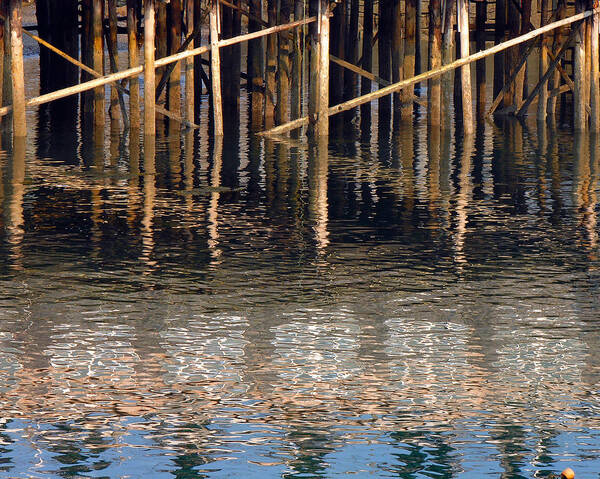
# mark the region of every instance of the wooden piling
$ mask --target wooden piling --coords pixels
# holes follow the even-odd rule
[[[128,67],[130,68],[139,66],[138,31],[138,4],[137,0],[127,0],[127,27],[128,49]],[[140,110],[139,87],[139,81],[137,77],[132,77],[129,81],[129,106],[130,124],[132,131],[139,131],[140,127]]]
[[[118,71],[118,44],[117,31],[118,27],[117,22],[117,0],[108,0],[107,4],[108,10],[109,30],[107,40],[107,44],[111,59],[111,69],[113,73]],[[111,119],[117,122],[120,118],[119,103],[119,92],[116,86],[112,86],[110,92],[109,114]]]
[[[293,40],[293,48],[291,74],[290,116],[293,120],[302,116],[302,98],[303,66],[303,55],[304,49],[303,47],[304,41],[302,29],[299,28],[294,31]],[[304,17],[304,4],[303,0],[295,0],[294,5],[294,20],[298,20]]]
[[[183,9],[182,0],[170,0],[167,13],[168,21],[168,48],[169,54],[173,54],[177,53],[181,45],[181,41],[183,18]],[[167,85],[167,108],[174,114],[179,115],[181,111],[181,69],[180,62],[176,62],[171,72]]]
[[[155,0],[155,58],[159,59],[167,56],[168,48],[167,10],[167,3],[160,0]],[[157,74],[160,78],[164,71],[164,67],[158,67]]]
[[[263,38],[252,40],[248,43],[248,71],[251,95],[251,119],[253,128],[258,129],[262,126],[264,98],[263,87],[263,63],[264,59]],[[250,0],[250,12],[253,17],[262,18],[261,0]],[[251,17],[248,19],[248,32],[260,31],[261,23]],[[301,1],[297,0],[297,4]]]
[[[358,62],[358,53],[359,37],[358,33],[359,19],[359,0],[350,0],[349,7],[350,11],[347,22],[345,43],[346,49],[346,60],[355,66]],[[357,96],[358,76],[347,68],[344,72],[344,100],[348,100]],[[398,5],[399,11],[399,0],[394,0]]]
[[[441,4],[441,0],[429,0],[429,61],[428,66],[430,70],[438,68],[442,66],[441,48],[442,40],[441,29],[442,25]],[[428,124],[438,126],[441,121],[441,88],[440,77],[436,77],[428,80]]]
[[[219,38],[218,23],[219,5],[218,0],[211,0],[211,9],[209,15],[209,20],[211,51],[211,78],[212,94],[213,116],[213,133],[215,137],[222,137],[223,133],[223,120],[222,105],[221,84],[220,61],[220,53],[218,44]]]
[[[319,41],[320,48],[319,61],[319,96],[318,105],[317,136],[328,136],[329,132],[329,120],[328,116],[329,96],[328,82],[329,74],[329,66],[330,24],[329,17],[330,13],[328,0],[320,0],[321,4],[318,21],[320,30]]]
[[[416,35],[417,13],[417,4],[420,3],[419,0],[405,0],[405,32],[404,55],[404,64],[403,69],[404,77],[409,78],[415,75],[416,71],[415,65],[416,63]],[[414,86],[412,85],[404,89],[401,94],[402,106],[402,118],[405,120],[411,118],[413,113],[413,105],[412,98],[414,95]]]
[[[4,69],[5,55],[5,44],[7,36],[6,33],[8,29],[6,24],[8,23],[5,21],[0,22],[0,107],[4,106],[5,98],[6,96],[4,90],[4,81],[5,73]],[[6,11],[6,2],[0,2],[0,15],[5,19],[7,18]],[[0,118],[0,124],[3,122]]]
[[[194,108],[195,96],[194,73],[194,59],[191,57],[185,59],[185,89],[184,116],[187,121],[194,122]],[[194,14],[194,5],[193,0],[186,0],[185,5],[185,36],[188,37],[192,35],[194,31],[194,23],[195,19]],[[190,50],[194,48],[193,44],[190,42],[187,49]],[[201,15],[199,11],[197,15]]]
[[[203,75],[202,57],[198,55],[194,57],[194,119],[199,118],[200,114],[202,93]],[[187,0],[193,2],[194,16],[194,29],[200,29],[201,25],[202,0]],[[199,34],[195,39],[193,43],[194,48],[200,48],[202,45],[202,38]],[[206,87],[207,89],[211,86],[206,82]]]
[[[364,0],[363,23],[362,65],[363,70],[373,72],[372,49],[373,27],[373,0]],[[370,129],[370,121],[371,107],[369,103],[366,103],[361,106],[361,128],[366,129]],[[361,80],[361,96],[370,93],[372,88],[371,80],[364,77]]]
[[[104,74],[104,52],[103,29],[103,0],[92,0],[92,12],[91,19],[92,23],[91,28],[93,41],[92,46],[93,50],[92,55],[92,69],[102,75]],[[105,86],[100,86],[94,89],[93,97],[94,99],[94,114],[93,116],[94,128],[103,129],[105,121]]]
[[[585,130],[587,124],[585,108],[585,67],[586,63],[585,58],[585,41],[584,36],[585,26],[585,22],[580,22],[579,24],[572,27],[577,29],[575,37],[573,57],[574,55],[574,90],[573,94],[574,110],[573,120],[574,122],[574,131]],[[583,12],[585,7],[585,0],[576,0],[575,5],[577,13]]]
[[[472,101],[470,65],[466,65],[461,68],[462,103],[463,113],[462,117],[463,125],[463,130],[466,135],[472,134],[474,130],[472,106]],[[460,50],[461,58],[465,58],[469,56],[469,23],[468,0],[458,0],[457,8],[458,14],[458,22],[460,33]]]
[[[335,7],[331,21],[330,50],[333,55],[341,59],[345,59],[345,39],[346,33],[345,29],[346,21],[346,2],[341,2]],[[329,88],[330,92],[329,100],[331,104],[338,104],[343,100],[344,82],[344,69],[340,66],[336,64],[330,66]]]
[[[542,36],[539,58],[539,78],[542,78],[548,67],[548,56],[547,52],[549,45],[549,35],[546,34]],[[542,85],[539,95],[537,109],[538,121],[546,121],[548,96],[547,82]],[[540,26],[544,25],[548,22],[549,14],[549,0],[541,0],[540,11]]]
[[[506,22],[506,4],[508,0],[496,0],[495,7],[495,25],[494,40],[496,46],[505,40]],[[501,52],[494,56],[494,72],[493,95],[495,98],[503,88],[505,84],[504,62],[505,52]]]
[[[265,118],[264,120],[265,128],[270,128],[273,126],[275,117],[276,91],[277,50],[277,36],[273,35],[268,35],[266,42],[266,49],[265,94]],[[277,0],[267,0],[267,6],[268,22],[271,27],[275,26],[277,22]]]
[[[156,116],[155,105],[156,74],[154,65],[155,61],[155,0],[145,0],[144,21],[144,133],[146,138],[153,137],[156,133],[156,129],[155,120]]]
[[[22,0],[9,0],[9,11],[11,54],[11,62],[12,94],[13,118],[13,136],[17,138],[26,136],[27,131],[26,124],[25,97],[24,78],[23,50],[22,31]]]
[[[509,87],[505,92],[503,104],[505,108],[518,108],[522,99],[522,95],[523,73],[524,71],[522,67],[518,72],[515,80],[508,85]],[[508,0],[507,11],[507,26],[509,38],[514,38],[518,36],[520,31],[520,15],[515,1]],[[518,61],[519,55],[519,48],[515,47],[508,50],[505,55],[505,63],[504,70],[505,74],[504,79],[505,84],[507,84],[508,76],[513,70]],[[521,93],[520,97],[517,92]]]
[[[402,36],[403,26],[403,15],[401,0],[393,0],[393,5],[392,44],[392,50],[391,54],[392,68],[392,82],[398,82],[404,78],[403,63],[403,58],[404,54],[403,49],[404,46]],[[400,92],[396,92],[393,96],[394,123],[401,119],[402,113],[401,102],[402,104],[402,97]],[[356,96],[355,94],[344,100],[348,100]]]
[[[378,76],[387,81],[391,81],[391,51],[392,17],[391,12],[393,8],[392,0],[379,0],[379,7],[378,52],[378,61],[379,67]],[[379,99],[379,110],[380,118],[387,116],[391,111],[391,98],[387,96]]]
[[[442,42],[442,61],[445,66],[453,61],[454,47],[455,2],[451,0],[447,0],[445,4],[444,20]],[[442,97],[441,106],[441,116],[444,129],[449,129],[451,118],[451,103],[454,85],[453,84],[454,72],[448,72],[442,75],[441,80]]]
[[[590,75],[590,96],[591,116],[590,127],[591,131],[596,132],[600,131],[600,88],[599,81],[600,69],[599,60],[600,50],[599,45],[600,23],[599,13],[595,13],[591,18],[591,26],[590,49],[591,58]]]
[[[278,41],[279,45],[278,52],[277,83],[277,95],[276,118],[277,123],[281,124],[289,121],[289,106],[290,84],[290,37],[288,31],[283,31],[278,34]],[[280,0],[279,23],[286,24],[290,22],[291,8],[291,0]]]
[[[311,25],[310,38],[311,48],[310,67],[310,91],[309,104],[310,132],[317,137],[328,136],[329,132],[328,108],[329,102],[329,35],[330,31],[329,22],[329,5],[328,0],[310,0],[310,15],[317,15],[316,25]]]
[[[479,120],[485,116],[486,96],[486,60],[484,59],[476,62],[476,113]],[[480,0],[476,2],[476,26],[475,30],[476,46],[477,51],[485,51],[486,41],[487,3],[487,0]]]
[[[565,35],[564,36],[563,28],[559,28],[554,31],[552,38],[552,49],[555,53],[560,46]],[[559,0],[556,2],[555,15],[556,19],[559,20],[564,19],[566,15],[566,0]],[[557,96],[551,96],[548,98],[547,117],[554,120],[556,115]],[[548,81],[548,90],[552,91],[556,88],[559,88],[560,82],[560,73],[556,70],[550,77]]]

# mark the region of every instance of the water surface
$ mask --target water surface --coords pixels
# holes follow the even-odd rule
[[[421,120],[390,133],[384,127],[362,136],[345,125],[345,136],[315,143],[302,139],[269,141],[248,134],[244,126],[220,144],[204,135],[165,130],[153,148],[135,135],[88,134],[43,109],[28,142],[0,152],[0,477],[332,477],[341,475],[414,478],[545,477],[570,465],[581,478],[600,477],[600,370],[598,201],[599,139],[512,122],[483,125],[474,138],[428,130]]]

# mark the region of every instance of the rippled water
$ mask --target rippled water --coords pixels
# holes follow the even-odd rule
[[[482,126],[474,139],[429,131],[419,120],[391,135],[383,128],[362,138],[349,127],[344,138],[315,144],[303,140],[267,141],[242,132],[219,144],[202,135],[172,133],[153,147],[121,135],[86,136],[64,121],[45,122],[43,112],[28,143],[0,153],[0,477],[329,477],[341,475],[414,478],[545,477],[570,465],[580,478],[597,477],[600,469],[600,370],[598,201],[599,139],[515,123]]]

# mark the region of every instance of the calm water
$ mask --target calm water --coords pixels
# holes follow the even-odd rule
[[[484,126],[471,141],[452,134],[430,134],[420,121],[393,134],[375,126],[373,136],[358,136],[347,123],[345,138],[315,145],[303,139],[271,142],[240,132],[219,145],[200,135],[173,133],[152,146],[117,135],[83,135],[74,126],[43,111],[28,142],[0,152],[0,477],[332,477],[341,475],[412,478],[545,477],[570,465],[580,478],[600,477],[600,268],[597,218],[600,140],[513,123]]]

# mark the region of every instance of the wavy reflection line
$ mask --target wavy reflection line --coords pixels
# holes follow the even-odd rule
[[[146,275],[158,266],[157,260],[152,259],[155,244],[154,237],[154,212],[156,192],[156,187],[155,183],[156,179],[155,152],[155,137],[147,135],[144,140],[144,158],[143,203],[143,215],[141,223],[142,229],[141,233],[142,237],[142,253],[139,259],[147,265],[148,269]]]
[[[329,245],[328,218],[328,193],[327,189],[328,169],[328,142],[327,138],[320,137],[315,140],[315,144],[312,147],[312,171],[309,171],[309,201],[310,215],[313,220],[313,228],[317,249],[321,252]]]
[[[223,143],[223,138],[219,136],[214,138],[213,151],[213,162],[210,183],[213,190],[210,196],[208,211],[208,235],[209,233],[208,246],[213,260],[213,264],[217,264],[222,252],[219,246],[219,225],[218,210],[220,194],[218,190],[220,186],[222,165]]]
[[[25,188],[24,184],[26,167],[25,162],[26,149],[25,138],[14,138],[12,158],[10,160],[9,178],[10,186],[7,196],[6,223],[7,240],[10,248],[10,253],[11,267],[16,270],[21,270],[23,267],[22,262],[23,258],[22,249],[22,244],[25,232],[24,227],[24,220],[23,201],[25,192]]]
[[[468,208],[471,197],[472,188],[470,172],[471,168],[471,157],[474,144],[474,139],[472,135],[464,136],[462,155],[460,161],[459,185],[456,202],[456,212],[457,220],[456,229],[454,237],[454,260],[459,265],[463,265],[467,262],[464,251],[465,238],[466,234],[468,218]]]

